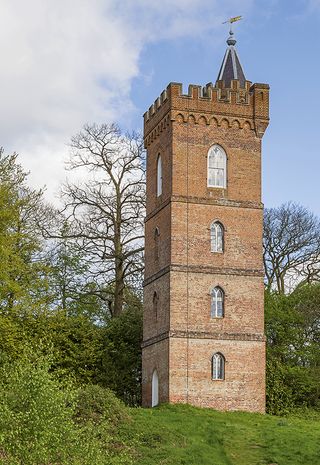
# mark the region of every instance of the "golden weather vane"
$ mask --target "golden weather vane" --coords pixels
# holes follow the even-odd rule
[[[235,16],[237,17],[233,17],[222,23],[223,24],[229,23],[233,23],[242,19],[242,16]]]
[[[229,19],[222,23],[222,24],[226,24],[229,23],[230,25],[230,34],[232,34],[232,25],[233,23],[243,19],[242,16],[238,16],[230,18]]]

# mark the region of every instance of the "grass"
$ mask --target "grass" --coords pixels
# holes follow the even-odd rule
[[[122,435],[127,436],[132,445],[134,460],[134,465],[269,465],[320,465],[320,417],[316,416],[312,419],[291,417],[284,418],[266,415],[252,414],[240,412],[220,412],[183,405],[165,405],[154,409],[130,409],[133,421],[123,427]]]

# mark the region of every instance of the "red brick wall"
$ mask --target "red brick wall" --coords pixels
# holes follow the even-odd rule
[[[187,402],[197,406],[214,408],[220,410],[235,410],[254,411],[264,413],[265,409],[265,343],[258,341],[221,340],[203,339],[194,339],[170,338],[170,357],[169,398],[170,402]],[[211,356],[217,352],[223,353],[225,360],[225,380],[211,380]]]
[[[159,402],[168,402],[169,396],[169,341],[166,339],[148,346],[143,349],[142,366],[143,371],[142,378],[142,406],[149,407],[151,406],[152,378],[153,372],[156,368],[158,374],[159,382]]]
[[[232,89],[224,89],[220,81],[216,87],[209,85],[204,91],[198,86],[190,86],[188,96],[181,95],[181,84],[171,83],[145,115],[145,142],[147,150],[147,184],[146,259],[144,301],[143,387],[143,405],[151,406],[151,381],[153,370],[157,369],[159,375],[160,401],[184,402],[226,410],[264,411],[265,395],[265,353],[263,308],[262,234],[261,173],[261,139],[268,124],[268,85],[246,83],[246,89],[239,89],[237,81],[232,81]],[[227,155],[227,189],[207,188],[207,153],[212,144],[221,144]],[[225,318],[210,318],[210,290],[219,285],[225,292]],[[225,229],[224,253],[212,253],[210,245],[210,225],[214,219],[220,221]],[[211,358],[214,352],[222,352],[226,359],[225,380],[216,382],[211,379]],[[156,197],[157,156],[162,156],[163,174],[163,194]],[[155,253],[154,230],[159,227],[159,253]],[[159,295],[157,319],[154,310],[153,299],[154,291]]]

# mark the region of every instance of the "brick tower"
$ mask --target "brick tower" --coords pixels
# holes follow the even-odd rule
[[[187,96],[183,94],[181,83],[171,83],[144,115],[144,135],[147,152],[147,211],[145,223],[146,244],[145,257],[143,369],[143,406],[153,406],[161,402],[180,402],[223,410],[241,410],[265,412],[265,340],[264,335],[262,247],[263,208],[261,201],[261,141],[269,120],[269,85],[253,83],[246,80],[235,48],[235,40],[231,32],[226,53],[215,85],[210,83],[203,87],[190,84]]]

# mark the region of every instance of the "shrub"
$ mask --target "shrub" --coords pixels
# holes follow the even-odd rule
[[[21,360],[3,364],[0,370],[0,464],[5,465],[119,465],[132,464],[130,450],[119,436],[117,430],[117,425],[129,419],[124,406],[110,391],[97,386],[89,386],[77,391],[66,377],[61,382],[50,370],[50,363],[48,359],[31,357],[32,362],[26,358]]]
[[[127,405],[136,406],[141,404],[141,353],[142,331],[142,313],[141,309],[133,308],[126,310],[119,316],[109,321],[104,331],[103,344],[101,352],[101,366],[100,375],[98,381],[103,386],[112,389],[120,399],[122,399]]]
[[[111,390],[103,388],[97,385],[88,385],[79,390],[75,413],[76,420],[81,423],[85,423],[91,421],[94,423],[100,423],[103,421],[108,421],[111,425],[116,426],[123,422],[124,422],[130,419],[125,406],[122,401],[119,400]]]
[[[267,413],[275,415],[284,415],[290,412],[294,405],[294,401],[291,388],[286,383],[286,367],[281,364],[277,359],[269,357],[267,360],[267,369],[266,378],[267,382],[266,387],[266,407]]]

